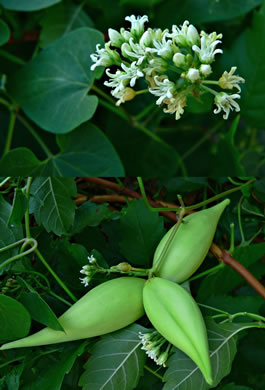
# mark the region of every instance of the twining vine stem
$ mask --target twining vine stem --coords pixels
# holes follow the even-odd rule
[[[212,253],[219,261],[235,270],[241,277],[245,279],[248,284],[261,296],[265,299],[265,288],[246,268],[235,259],[233,257],[231,254],[214,243],[212,243],[210,250]],[[121,186],[113,182],[108,180],[95,177],[86,177],[81,179],[101,186],[102,186],[124,195],[129,196],[133,198],[139,199],[143,197],[139,193],[124,186]],[[175,213],[164,209],[159,213],[176,224],[177,219]],[[147,198],[151,206],[160,210],[160,204],[149,198]],[[250,182],[247,183],[250,184]]]

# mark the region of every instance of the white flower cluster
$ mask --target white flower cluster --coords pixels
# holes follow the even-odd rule
[[[147,16],[137,16],[131,15],[124,19],[132,24],[129,29],[121,28],[119,32],[112,29],[108,31],[110,40],[105,44],[104,48],[96,47],[96,53],[90,56],[94,63],[91,67],[92,71],[98,66],[116,66],[116,73],[111,73],[108,67],[106,73],[110,79],[103,84],[112,88],[111,94],[118,99],[117,105],[132,99],[138,94],[148,92],[157,97],[156,104],[165,106],[164,112],[174,114],[176,119],[180,118],[187,103],[187,96],[192,95],[197,97],[206,92],[214,94],[217,107],[213,113],[224,111],[224,119],[228,118],[230,110],[240,111],[240,106],[233,100],[240,98],[240,94],[229,94],[225,92],[217,92],[205,85],[210,84],[215,84],[224,89],[231,89],[236,88],[240,92],[239,83],[244,83],[244,79],[234,74],[237,67],[232,67],[229,73],[225,71],[218,81],[205,79],[212,73],[211,65],[214,61],[216,54],[221,54],[222,50],[216,46],[221,43],[222,35],[215,32],[208,34],[203,31],[199,33],[195,27],[186,20],[182,26],[173,25],[171,31],[151,28],[145,29],[145,23],[149,21]],[[148,89],[136,91],[133,89],[136,85],[138,79],[144,79]]]
[[[158,365],[163,365],[164,368],[168,357],[168,351],[164,351],[160,353],[160,350],[161,346],[167,341],[157,332],[155,331],[151,333],[146,333],[144,334],[140,332],[139,333],[139,337],[143,346],[140,349],[145,350],[148,356],[149,357],[154,360],[154,362]]]
[[[96,258],[93,255],[89,256],[88,257],[88,263],[89,261],[90,265],[84,265],[80,271],[80,273],[86,275],[85,277],[81,278],[80,278],[82,285],[83,283],[86,288],[88,286],[95,272],[95,267],[93,264],[97,265]]]

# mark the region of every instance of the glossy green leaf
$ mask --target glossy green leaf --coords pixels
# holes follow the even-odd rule
[[[24,193],[21,188],[16,188],[14,194],[12,209],[8,222],[9,226],[13,223],[21,223],[22,219],[24,216],[27,206],[27,200]]]
[[[76,211],[74,225],[71,233],[74,234],[78,233],[88,226],[93,226],[93,227],[97,226],[105,219],[111,216],[111,212],[105,204],[99,205],[96,204],[89,201],[83,203]]]
[[[60,2],[62,0],[0,0],[0,5],[7,9],[15,11],[34,11],[49,7],[50,6]]]
[[[28,116],[41,127],[46,130],[53,133],[68,133],[79,125],[92,117],[96,109],[98,101],[97,97],[87,94],[95,78],[101,74],[101,69],[93,72],[90,69],[92,61],[89,55],[95,51],[96,44],[103,44],[103,36],[99,31],[89,28],[84,27],[73,31],[46,48],[34,59],[17,73],[10,83],[10,92],[23,109]]]
[[[23,292],[21,296],[21,301],[26,308],[29,312],[33,320],[34,320],[44,325],[56,330],[64,331],[64,330],[53,311],[49,306],[39,294],[39,293],[32,288],[26,281],[19,277],[18,276],[18,281],[21,285],[26,287],[29,292]]]
[[[82,386],[82,390],[111,390],[115,389],[132,390],[136,387],[140,377],[142,375],[146,357],[145,353],[141,349],[141,342],[137,332],[144,332],[145,328],[135,324],[122,330],[103,337],[101,341],[97,342],[91,350],[92,357],[87,362],[84,367],[85,371],[80,379],[79,386]]]
[[[3,45],[9,40],[10,36],[10,31],[8,26],[1,18],[0,20],[0,45]]]
[[[246,0],[242,1],[226,0],[217,1],[209,0],[187,0],[184,2],[179,0],[172,2],[172,0],[166,0],[157,5],[155,12],[156,16],[155,21],[161,28],[161,24],[169,29],[172,24],[182,24],[187,19],[192,23],[196,24],[207,23],[230,20],[246,14],[256,7],[262,4],[264,0]]]
[[[58,235],[65,234],[73,223],[74,222],[75,208],[75,204],[71,198],[76,195],[76,185],[73,178],[39,177],[32,182],[30,194],[31,194],[30,201],[30,212],[34,214],[37,221],[40,225],[43,225],[47,232],[53,232]]]
[[[82,6],[69,3],[61,2],[61,3],[51,8],[48,8],[44,13],[40,21],[42,28],[40,36],[40,43],[41,47],[45,47],[58,39],[62,36],[78,28],[83,27],[93,27],[93,23],[91,19],[83,9]]]
[[[255,13],[250,27],[242,33],[236,42],[232,46],[230,53],[231,54],[230,63],[233,59],[234,64],[238,64],[238,73],[245,79],[245,83],[242,87],[242,100],[240,104],[243,118],[245,118],[251,126],[263,127],[265,118],[265,82],[264,78],[265,66],[265,5],[259,10],[261,11]]]
[[[88,341],[86,341],[82,343],[66,343],[69,345],[64,345],[59,355],[57,355],[56,360],[45,361],[47,363],[43,365],[34,369],[34,374],[30,381],[25,378],[26,382],[22,388],[22,390],[60,390],[65,376],[72,368],[76,360],[84,351]]]
[[[57,136],[57,142],[61,150],[58,154],[54,155],[43,161],[39,161],[32,151],[26,148],[20,148],[14,149],[7,153],[0,162],[0,174],[18,175],[45,176],[51,175],[56,176],[124,176],[124,171],[122,163],[114,148],[102,131],[92,124],[88,122],[83,124],[69,134]]]
[[[120,243],[121,252],[130,263],[138,265],[143,265],[147,267],[151,265],[151,259],[154,253],[156,247],[165,232],[163,225],[163,220],[157,212],[153,212],[148,209],[143,199],[131,201],[125,215],[120,219],[122,236]]]
[[[206,321],[208,336],[211,362],[212,366],[214,382],[214,387],[219,383],[224,376],[228,375],[231,370],[232,363],[237,350],[236,344],[237,338],[237,334],[242,331],[257,326],[257,325],[249,323],[241,324],[232,323],[228,324],[215,324],[213,320]],[[167,362],[168,368],[164,376],[166,383],[162,390],[195,390],[193,389],[207,390],[211,388],[205,381],[201,371],[189,357],[179,350],[177,350]]]
[[[0,327],[1,331],[0,336],[0,342],[4,342],[18,338],[21,338],[27,335],[29,331],[31,323],[31,318],[29,313],[26,309],[21,303],[14,299],[10,297],[0,294]]]

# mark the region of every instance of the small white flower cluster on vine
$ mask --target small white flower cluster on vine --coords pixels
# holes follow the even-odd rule
[[[88,260],[89,264],[88,265],[84,265],[80,271],[80,273],[86,275],[85,277],[81,278],[80,278],[82,285],[83,283],[86,288],[88,286],[95,272],[95,266],[93,266],[97,264],[96,258],[93,255],[89,256],[88,255]]]
[[[154,362],[158,365],[163,365],[164,368],[168,357],[168,350],[161,352],[160,351],[161,346],[167,341],[157,332],[155,331],[151,333],[143,333],[139,332],[139,337],[141,341],[142,345],[141,349],[145,351],[148,356],[149,357],[154,360]]]
[[[112,89],[111,94],[118,99],[117,106],[133,99],[137,94],[149,92],[158,98],[156,104],[164,106],[164,112],[175,115],[176,121],[184,112],[184,108],[187,104],[187,96],[192,95],[197,97],[206,92],[214,93],[216,108],[213,113],[224,111],[223,117],[227,120],[230,110],[241,111],[236,99],[240,98],[241,90],[239,84],[245,81],[242,77],[235,75],[236,67],[232,67],[229,72],[225,71],[218,81],[205,79],[212,73],[211,65],[214,61],[217,54],[222,54],[222,50],[216,47],[221,43],[222,35],[215,32],[208,34],[203,31],[199,33],[195,27],[186,20],[182,26],[173,25],[171,31],[151,28],[145,29],[145,23],[148,22],[148,17],[131,15],[124,19],[132,24],[129,29],[121,28],[119,32],[113,29],[109,29],[109,40],[102,49],[98,44],[95,53],[90,56],[94,63],[91,67],[92,71],[99,66],[107,67],[106,72],[109,78],[104,84]],[[208,84],[215,84],[224,89],[237,89],[239,93],[231,94],[224,92],[217,92],[213,89],[206,86]],[[147,89],[136,91],[135,87],[138,79],[143,79],[147,85]],[[116,66],[115,74],[110,72],[109,66]]]

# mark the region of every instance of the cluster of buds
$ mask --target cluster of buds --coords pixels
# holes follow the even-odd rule
[[[88,256],[88,260],[89,264],[82,267],[82,268],[80,271],[80,273],[85,275],[85,277],[81,278],[80,278],[82,285],[83,283],[86,288],[89,284],[89,283],[93,277],[99,267],[97,263],[96,258],[92,255],[90,256]]]
[[[168,341],[162,337],[157,331],[153,331],[155,332],[147,333],[143,333],[139,332],[139,337],[141,341],[142,345],[141,349],[145,351],[150,358],[154,360],[154,362],[158,365],[162,365],[163,367],[167,366],[165,364],[168,358],[168,351],[171,344],[168,345],[167,349],[161,352],[161,348],[163,344],[164,344]]]
[[[164,106],[164,112],[174,114],[176,119],[180,118],[187,103],[187,96],[192,95],[197,97],[208,91],[215,96],[215,103],[217,107],[213,113],[224,111],[223,117],[227,120],[230,110],[241,111],[236,99],[240,98],[240,88],[239,84],[244,82],[243,78],[235,75],[236,67],[232,67],[229,73],[225,71],[218,81],[214,80],[206,80],[212,72],[211,64],[215,61],[215,54],[221,54],[222,50],[216,46],[221,43],[222,35],[215,32],[208,34],[203,31],[199,33],[195,27],[186,20],[182,26],[173,25],[171,31],[151,28],[145,29],[145,23],[149,21],[147,16],[137,16],[131,15],[124,19],[132,24],[129,29],[120,28],[120,32],[112,29],[108,31],[110,39],[102,49],[98,44],[95,53],[90,56],[94,63],[91,67],[92,71],[98,66],[107,67],[106,73],[110,79],[103,84],[112,88],[111,93],[117,100],[117,105],[133,99],[138,94],[149,92],[157,97],[156,104]],[[218,92],[206,86],[206,84],[214,84],[223,89],[229,90],[236,88],[239,93],[231,94],[224,92]],[[138,79],[144,79],[147,85],[147,89],[135,91],[135,87]],[[117,67],[115,73],[111,73],[108,67],[113,66]]]

